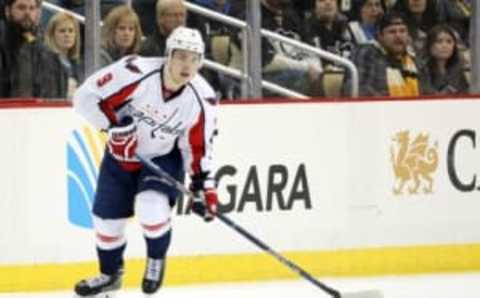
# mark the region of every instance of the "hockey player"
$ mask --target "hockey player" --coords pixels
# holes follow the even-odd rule
[[[217,102],[213,88],[198,74],[204,55],[204,44],[198,30],[180,27],[173,31],[167,40],[166,49],[166,58],[149,58],[128,56],[92,75],[77,91],[74,97],[74,108],[95,127],[108,133],[107,148],[101,164],[93,210],[93,218],[96,236],[96,243],[100,272],[99,276],[80,281],[74,286],[77,297],[108,297],[121,287],[123,268],[123,254],[126,244],[124,232],[127,220],[135,212],[143,229],[147,250],[146,268],[143,276],[142,289],[146,296],[153,295],[162,284],[166,256],[171,236],[171,212],[178,192],[164,184],[135,158],[136,153],[150,159],[179,180],[183,179],[185,171],[189,174],[192,182],[190,187],[197,197],[192,203],[192,210],[208,221],[214,218],[217,207],[217,197],[212,168],[212,143],[215,133]]]

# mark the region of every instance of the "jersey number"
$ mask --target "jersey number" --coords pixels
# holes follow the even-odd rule
[[[97,80],[97,85],[98,87],[102,87],[110,81],[111,81],[113,77],[112,73],[108,73],[102,77],[101,78]]]

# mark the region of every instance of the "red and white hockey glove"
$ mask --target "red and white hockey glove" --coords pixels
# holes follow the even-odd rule
[[[216,190],[213,181],[208,181],[207,183],[204,181],[199,181],[192,177],[192,183],[190,187],[194,195],[194,197],[190,199],[190,204],[193,212],[198,215],[202,217],[207,222],[213,220],[217,212],[218,202],[218,198]]]
[[[137,146],[137,135],[136,131],[137,129],[136,124],[132,117],[129,116],[122,119],[118,125],[111,127],[108,131],[108,137],[107,146],[110,153],[120,164],[125,171],[132,171],[140,169],[141,165],[139,161],[136,159],[135,154]]]

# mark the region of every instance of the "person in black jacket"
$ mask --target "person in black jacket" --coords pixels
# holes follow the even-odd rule
[[[298,92],[306,94],[310,92],[312,86],[316,81],[322,71],[320,60],[316,57],[311,55],[300,49],[279,41],[266,38],[262,38],[262,56],[263,76],[266,80],[271,81],[279,85]],[[305,42],[305,33],[303,23],[301,18],[294,9],[289,0],[261,0],[261,25],[263,29],[269,30],[289,38]],[[245,20],[245,12],[235,17]],[[237,38],[238,47],[240,45],[240,38]]]
[[[0,98],[13,97],[25,98],[27,97],[50,98],[65,98],[67,94],[67,75],[62,66],[56,54],[49,50],[41,41],[37,34],[38,25],[40,13],[40,1],[32,0],[6,0],[6,5],[5,10],[6,20],[5,31],[3,39],[0,43]]]
[[[311,15],[306,22],[306,38],[307,42],[317,47],[328,51],[335,54],[349,59],[352,48],[352,44],[351,37],[348,30],[348,20],[344,15],[339,12],[338,0],[316,0]],[[332,62],[323,61],[324,66],[330,66]]]

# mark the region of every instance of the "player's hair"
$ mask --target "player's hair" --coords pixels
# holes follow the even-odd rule
[[[61,53],[58,47],[58,45],[55,39],[55,31],[60,24],[67,21],[71,22],[73,24],[75,33],[75,42],[72,48],[68,52],[67,56],[71,59],[78,61],[80,58],[80,50],[81,44],[80,31],[80,27],[78,22],[70,13],[60,12],[56,14],[49,20],[45,34],[45,43],[50,49],[56,53],[60,54]]]
[[[119,23],[123,20],[128,20],[134,22],[135,31],[135,35],[133,44],[126,54],[138,53],[141,43],[143,36],[143,34],[138,16],[134,10],[126,5],[121,5],[112,9],[104,19],[104,24],[102,28],[102,46],[105,48],[118,48],[114,41],[115,35],[115,30]]]

